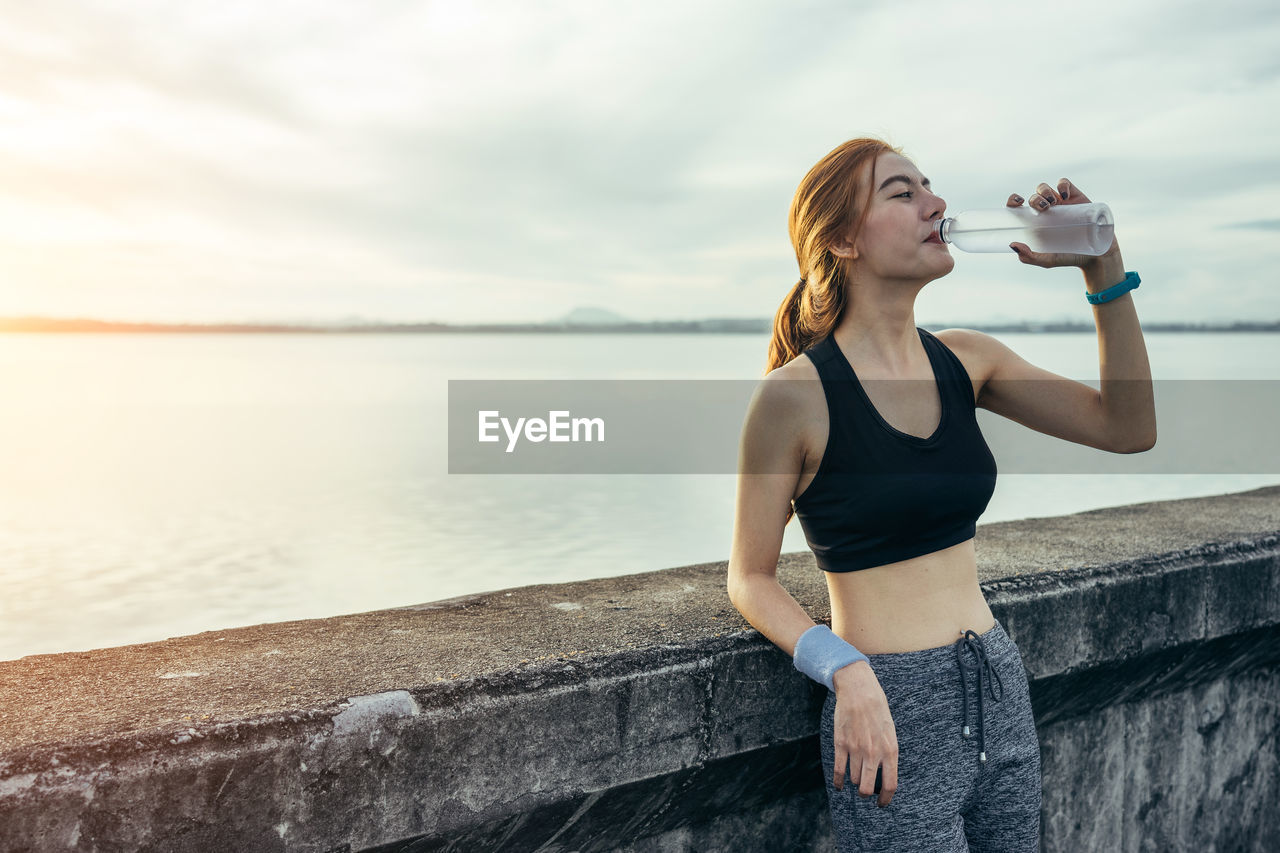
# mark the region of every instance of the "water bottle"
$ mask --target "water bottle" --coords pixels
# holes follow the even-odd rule
[[[1026,206],[971,210],[940,220],[935,228],[943,242],[967,252],[1010,252],[1009,244],[1013,242],[1025,243],[1033,252],[1062,252],[1096,256],[1104,254],[1112,245],[1114,236],[1114,220],[1110,209],[1106,203],[1094,203],[1055,205],[1039,213]]]

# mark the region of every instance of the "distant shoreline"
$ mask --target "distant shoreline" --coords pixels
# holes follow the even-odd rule
[[[478,333],[609,334],[767,334],[771,329],[771,319],[724,319],[607,323],[452,324],[440,323],[287,324],[251,323],[187,324],[118,322],[75,318],[18,317],[0,319],[0,333],[171,333],[424,334]],[[1142,323],[1143,332],[1280,332],[1280,320],[1274,321],[1236,321],[1229,323]],[[1097,331],[1093,323],[1015,321],[1017,322],[954,325],[986,332],[1041,333],[1076,333]],[[946,324],[923,324],[931,330],[951,328]]]

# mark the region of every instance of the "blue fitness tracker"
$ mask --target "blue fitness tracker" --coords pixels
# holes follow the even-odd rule
[[[1139,286],[1141,277],[1134,271],[1127,271],[1124,279],[1119,283],[1097,293],[1090,293],[1086,290],[1086,298],[1090,304],[1100,304],[1110,301]]]

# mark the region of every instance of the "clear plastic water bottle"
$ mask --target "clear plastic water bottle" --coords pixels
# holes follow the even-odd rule
[[[1055,205],[1039,213],[1026,206],[994,208],[964,211],[939,221],[935,228],[943,242],[967,252],[1010,252],[1009,244],[1013,242],[1025,243],[1033,252],[1062,252],[1097,256],[1103,254],[1111,247],[1114,237],[1114,220],[1110,209],[1104,202]]]

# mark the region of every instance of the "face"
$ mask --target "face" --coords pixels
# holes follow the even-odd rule
[[[870,170],[871,195],[864,222],[856,244],[856,258],[849,252],[847,243],[833,250],[847,259],[852,258],[859,275],[870,275],[885,279],[903,278],[931,280],[947,273],[954,267],[954,261],[946,244],[924,241],[932,235],[936,221],[943,218],[947,202],[932,191],[927,179],[910,160],[893,152],[885,152],[877,157],[871,170],[864,166],[860,179],[859,197],[864,199]]]

